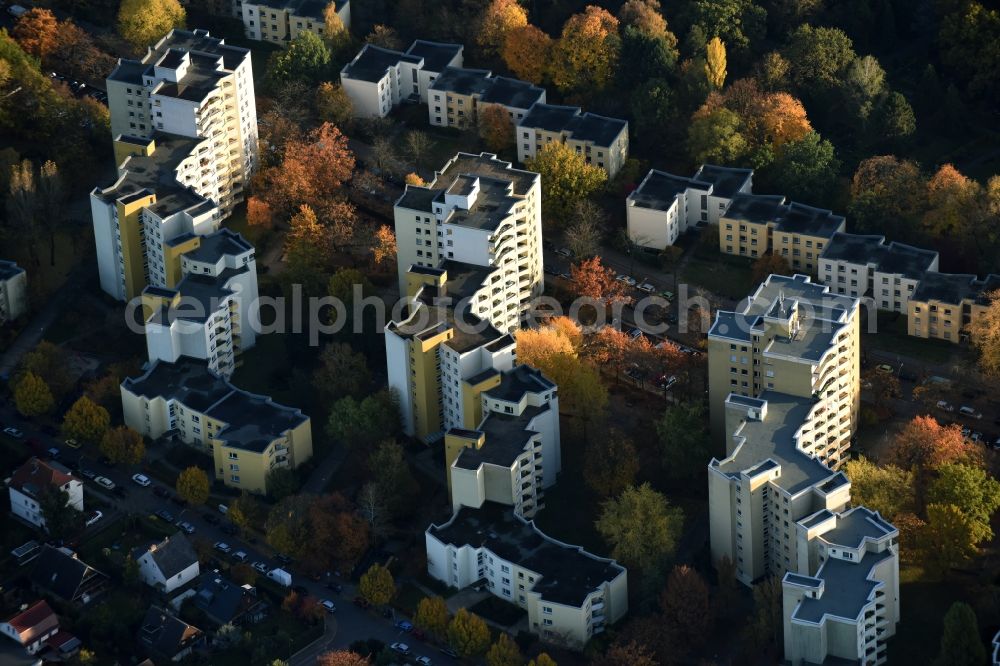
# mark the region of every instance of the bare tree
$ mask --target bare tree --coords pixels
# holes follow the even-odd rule
[[[39,221],[49,235],[50,257],[50,265],[55,266],[55,232],[65,215],[65,191],[60,173],[56,164],[50,160],[45,162],[40,169],[40,176],[37,183]]]
[[[373,540],[377,537],[384,536],[387,522],[387,511],[382,493],[377,484],[368,482],[361,490],[357,498],[358,509],[362,517],[369,526],[369,532]]]
[[[428,135],[424,131],[415,130],[408,132],[405,140],[407,153],[419,169],[422,165],[423,161],[431,147],[432,143]]]
[[[393,164],[397,158],[392,143],[388,138],[379,136],[372,143],[372,154],[375,169],[384,177],[388,172],[392,171]]]
[[[568,248],[573,251],[576,257],[582,259],[595,255],[599,250],[604,226],[607,221],[607,217],[601,208],[589,200],[582,200],[575,205],[572,216],[572,220],[565,231],[565,241]]]
[[[23,160],[20,164],[14,165],[11,169],[9,185],[9,193],[6,204],[7,217],[12,230],[23,237],[27,243],[32,262],[36,267],[39,263],[36,244],[37,230],[38,199],[34,174],[34,166],[30,160]]]

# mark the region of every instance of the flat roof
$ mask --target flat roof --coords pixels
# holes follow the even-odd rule
[[[867,552],[859,562],[851,562],[831,557],[824,562],[814,578],[823,581],[823,592],[819,598],[804,597],[791,615],[794,620],[817,623],[826,615],[852,620],[856,619],[861,613],[863,609],[873,598],[874,592],[881,584],[870,576],[874,567],[884,560],[894,556],[888,549],[880,553]]]
[[[797,432],[818,402],[813,399],[794,396],[774,391],[764,391],[757,400],[760,406],[766,405],[766,412],[763,419],[746,418],[732,435],[739,443],[730,455],[722,460],[713,459],[711,465],[726,475],[736,478],[744,474],[752,475],[776,465],[780,466],[780,475],[772,482],[792,495],[839,477],[848,482],[842,473],[833,471],[817,459],[810,456],[797,447]],[[747,400],[741,400],[738,404],[747,405]]]
[[[209,235],[200,236],[200,243],[198,247],[184,253],[185,258],[204,263],[216,263],[225,256],[238,256],[255,249],[240,233],[224,228]]]
[[[827,543],[853,549],[859,548],[867,540],[876,540],[898,534],[898,530],[890,523],[881,517],[879,513],[864,506],[856,506],[850,510],[836,515],[836,526],[832,529],[825,532],[818,537]]]
[[[694,175],[694,179],[711,183],[713,187],[712,194],[717,197],[726,198],[731,198],[751,182],[754,170],[747,168],[726,167],[707,164],[703,164]]]
[[[343,68],[342,74],[354,79],[375,83],[381,80],[386,74],[389,69],[394,67],[401,62],[407,62],[418,65],[422,59],[415,55],[408,55],[398,51],[387,49],[371,44],[366,44],[350,63]]]
[[[430,86],[431,90],[447,92],[452,92],[463,95],[482,94],[491,87],[490,71],[483,69],[473,69],[453,67],[447,67]]]
[[[637,188],[628,196],[628,200],[638,207],[659,210],[668,210],[674,203],[676,196],[690,189],[707,191],[712,187],[711,183],[693,178],[682,177],[657,170],[651,169]]]
[[[544,535],[533,523],[516,516],[511,508],[492,502],[486,502],[479,508],[461,507],[446,524],[432,525],[426,531],[443,543],[476,548],[485,548],[504,559],[536,573],[539,577],[530,589],[540,594],[543,600],[579,608],[588,596],[626,572],[613,560],[598,557],[587,552],[581,547],[561,543]]]
[[[0,280],[8,280],[18,275],[25,273],[25,270],[17,265],[16,262],[7,260],[0,260]]]
[[[731,219],[735,221],[762,224],[775,220],[779,215],[785,200],[783,195],[765,195],[738,193],[733,196],[730,203],[723,216],[727,219]]]
[[[529,109],[546,95],[544,89],[528,82],[512,78],[500,76],[493,76],[489,88],[482,94],[481,103],[493,103],[517,109]]]
[[[884,236],[834,233],[821,255],[821,259],[841,261],[862,265],[872,265],[880,272],[902,275],[911,279],[920,279],[928,272],[938,256],[937,252],[895,242],[886,244]]]
[[[463,46],[459,44],[436,42],[424,40],[415,40],[406,51],[406,55],[423,58],[423,70],[431,72],[441,72],[450,65],[455,58],[463,52]]]
[[[475,470],[485,463],[509,468],[520,455],[524,454],[527,446],[533,437],[539,433],[530,429],[529,424],[536,416],[549,410],[548,404],[537,407],[529,406],[519,415],[490,412],[475,432],[485,434],[484,444],[479,448],[467,447],[461,450],[453,464],[461,469]]]

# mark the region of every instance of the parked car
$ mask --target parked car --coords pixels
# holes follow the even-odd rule
[[[575,254],[568,248],[563,247],[556,250],[555,249],[555,253],[561,256],[568,258],[572,258]]]
[[[942,400],[936,403],[937,408],[947,412],[955,412],[955,407],[946,401]]]
[[[3,433],[13,438],[18,439],[23,438],[23,432],[14,427],[7,427],[3,429]]]
[[[283,565],[287,566],[292,563],[292,558],[284,554],[280,553],[275,553],[274,559]]]
[[[978,419],[982,419],[982,413],[977,411],[974,408],[964,405],[959,408],[959,412],[963,415],[971,418]]]
[[[400,620],[395,623],[395,627],[400,630],[408,633],[413,630],[413,626],[411,622],[404,620]]]
[[[673,292],[668,290],[664,290],[664,291],[659,292],[659,296],[660,296],[669,301],[673,300],[674,296]]]
[[[677,376],[671,376],[667,377],[662,375],[657,381],[656,385],[658,389],[663,390],[667,390],[677,382]]]
[[[454,659],[458,659],[459,657],[458,653],[454,649],[449,646],[444,646],[439,649],[441,653]]]
[[[131,479],[138,485],[142,487],[147,487],[151,485],[151,480],[146,476],[142,474],[138,473],[132,476]]]
[[[112,490],[117,486],[114,482],[108,478],[103,476],[98,476],[94,478],[95,483],[107,490]]]
[[[238,562],[243,563],[248,559],[248,554],[244,551],[240,550],[232,554],[232,558]]]
[[[636,286],[637,282],[634,278],[624,274],[620,274],[616,276],[615,280],[629,285],[630,286]]]
[[[103,513],[99,510],[97,510],[88,516],[85,522],[86,527],[89,527],[95,524],[103,517]]]
[[[79,449],[82,445],[76,440],[71,438],[64,440],[64,443],[67,447],[75,449]]]
[[[80,475],[87,479],[93,480],[97,477],[96,473],[92,470],[85,468],[81,467],[79,471]]]
[[[58,460],[61,455],[61,450],[57,447],[51,447],[46,451],[49,457],[54,460]]]
[[[367,600],[360,596],[355,596],[352,602],[355,606],[364,609],[370,608],[371,604]]]
[[[321,604],[326,611],[331,614],[335,613],[337,609],[333,601],[326,599],[321,602]]]
[[[216,542],[214,545],[214,549],[224,554],[228,554],[232,551],[232,547],[227,544],[228,543],[222,542]]]
[[[252,564],[253,569],[260,573],[265,575],[268,573],[269,569],[268,565],[262,561],[257,561]]]
[[[655,287],[652,283],[645,282],[640,284],[635,288],[646,293],[651,294],[655,292]]]
[[[418,656],[415,660],[415,664],[422,666],[431,666],[432,662],[430,658],[425,656]]]
[[[391,649],[399,654],[405,656],[409,655],[411,651],[408,645],[404,643],[400,642],[395,642],[390,645]]]
[[[161,509],[156,511],[154,515],[162,520],[169,523],[173,523],[174,519],[173,515],[165,509]]]
[[[893,367],[887,364],[880,364],[876,366],[876,371],[885,374],[894,374],[895,371]]]
[[[226,523],[218,528],[224,533],[230,535],[236,535],[239,533],[239,529],[234,525],[230,523]]]
[[[157,497],[166,498],[168,497],[170,493],[168,489],[162,486],[153,486],[153,492]]]
[[[177,527],[182,530],[185,534],[190,535],[195,533],[195,527],[189,522],[185,521],[177,522]]]
[[[214,514],[206,512],[207,513],[202,514],[202,518],[211,525],[217,525],[221,522],[219,518]]]

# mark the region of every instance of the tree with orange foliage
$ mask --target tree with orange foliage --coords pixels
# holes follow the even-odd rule
[[[912,232],[909,227],[916,222],[927,205],[924,179],[917,164],[909,160],[903,160],[891,155],[870,157],[859,164],[851,180],[851,202],[849,206],[849,214],[861,232],[885,234],[890,237]]]
[[[973,321],[969,328],[970,341],[980,354],[978,364],[982,372],[988,376],[995,377],[1000,376],[1000,289],[984,294],[988,304],[984,311],[977,317]]]
[[[324,653],[318,656],[315,661],[316,666],[370,666],[370,660],[354,652],[343,650],[338,650]]]
[[[289,231],[285,238],[285,261],[288,267],[285,276],[292,284],[302,284],[307,294],[318,295],[322,292],[333,246],[329,230],[319,222],[316,214],[310,206],[302,204],[296,214],[291,218]]]
[[[547,326],[536,329],[527,328],[518,330],[516,335],[518,348],[517,353],[519,364],[542,368],[548,366],[552,358],[559,355],[576,356],[576,351],[571,340],[555,328]]]
[[[605,654],[594,661],[597,666],[658,666],[658,662],[650,649],[633,641],[628,643],[618,643],[609,648]]]
[[[421,187],[426,186],[426,182],[424,180],[419,174],[415,173],[408,173],[405,177],[404,181],[406,185],[411,185]]]
[[[673,568],[668,578],[666,587],[660,597],[660,606],[665,624],[675,635],[676,640],[671,642],[676,646],[683,645],[691,649],[699,647],[711,632],[712,613],[708,587],[697,571],[686,565],[678,565]]]
[[[604,326],[587,340],[585,347],[586,356],[598,367],[613,368],[617,383],[621,368],[627,356],[632,341],[628,334],[611,326]]]
[[[93,78],[104,79],[111,71],[115,64],[115,59],[97,47],[89,33],[81,29],[68,19],[58,23],[53,47],[47,58],[46,64],[56,71],[76,79]]]
[[[589,298],[609,306],[629,301],[628,289],[625,283],[617,281],[613,270],[604,266],[599,256],[594,256],[571,266],[571,290],[576,297]]]
[[[927,183],[927,200],[930,208],[924,216],[923,225],[928,232],[939,238],[966,234],[968,230],[969,212],[975,209],[982,189],[977,182],[961,174],[951,163],[942,165]]]
[[[477,114],[479,135],[491,151],[498,153],[513,148],[515,141],[515,128],[509,114],[505,108],[498,104],[480,104]]]
[[[506,65],[517,77],[535,84],[540,84],[546,80],[550,56],[554,41],[543,31],[531,24],[508,31],[504,40],[501,55]]]
[[[764,94],[756,105],[756,113],[764,134],[764,139],[777,149],[786,143],[800,140],[813,130],[802,103],[796,98],[784,92]]]
[[[54,14],[49,9],[33,8],[22,15],[15,24],[12,35],[24,51],[40,59],[45,59],[54,50],[57,41],[58,23]]]
[[[627,28],[632,27],[649,36],[664,36],[667,32],[667,22],[660,13],[659,4],[656,0],[629,0],[623,4],[618,13],[618,18],[623,31]]]
[[[598,92],[604,89],[617,70],[621,47],[621,42],[618,32],[618,20],[605,9],[589,4],[582,13],[575,14],[567,20],[552,53],[552,80],[563,93],[574,91]]]
[[[960,425],[942,425],[932,416],[917,416],[896,435],[889,448],[889,462],[907,470],[913,470],[915,474],[918,504],[923,505],[931,473],[944,464],[958,462],[979,465],[983,463],[981,451],[962,436]]]
[[[373,260],[376,266],[380,267],[395,260],[397,253],[397,249],[396,238],[392,228],[383,224],[376,231],[374,237],[374,243],[372,248]]]
[[[791,268],[787,260],[781,255],[775,252],[771,252],[762,256],[753,263],[752,268],[752,279],[754,283],[760,283],[766,280],[768,276],[773,274],[778,275],[792,275]]]
[[[493,0],[486,9],[477,39],[477,43],[481,46],[486,55],[497,55],[503,46],[506,38],[512,31],[528,25],[527,11],[516,0]]]
[[[255,227],[270,227],[274,222],[274,215],[270,205],[265,201],[256,196],[251,196],[247,201],[247,221],[250,226]]]

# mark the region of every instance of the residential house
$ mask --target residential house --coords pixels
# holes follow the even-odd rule
[[[27,275],[24,269],[19,267],[14,261],[0,260],[0,326],[17,319],[26,314],[28,309]]]
[[[185,585],[199,576],[200,572],[198,557],[189,541],[182,533],[178,532],[173,536],[165,538],[162,542],[151,544],[145,548],[137,548],[133,553],[133,558],[139,566],[139,574],[144,583],[164,593],[168,594]]]
[[[60,465],[58,468],[36,457],[32,457],[12,474],[8,483],[8,488],[12,514],[37,527],[45,529],[45,518],[42,512],[41,503],[44,494],[50,489],[65,491],[67,495],[67,505],[77,511],[84,511],[83,484]]]
[[[242,16],[246,38],[284,46],[304,32],[311,32],[322,38],[325,37],[326,26],[325,13],[330,4],[345,28],[349,30],[351,21],[351,9],[349,0],[243,0],[241,4]]]
[[[531,108],[528,114],[516,124],[517,137],[516,141],[518,160],[522,163],[538,154],[545,145],[554,142],[564,143],[591,164],[604,169],[612,179],[623,166],[628,155],[628,121],[606,117],[583,111],[577,107],[551,105],[537,102]]]
[[[686,230],[706,224],[718,224],[734,195],[751,193],[753,171],[749,169],[729,168],[703,164],[692,178],[676,176],[659,170],[650,170],[641,183],[626,199],[627,228],[629,238],[634,245],[661,250],[674,244]]]
[[[387,49],[367,43],[349,64],[341,70],[341,85],[351,100],[356,117],[384,117],[403,101],[427,103],[429,86],[447,67],[463,67],[463,45],[449,44],[417,40],[404,52]]]
[[[268,474],[276,468],[294,469],[312,457],[311,419],[298,409],[277,404],[268,397],[239,389],[195,359],[183,356],[175,363],[156,361],[139,377],[126,379],[121,387],[125,424],[152,439],[171,434],[199,451],[213,456],[216,474],[228,487],[265,494]]]
[[[80,560],[76,553],[66,548],[57,548],[46,544],[37,558],[30,575],[30,582],[35,589],[64,603],[79,606],[87,604],[104,591],[108,581],[107,576]]]
[[[430,526],[425,533],[428,574],[450,587],[463,588],[484,579],[491,594],[517,606],[527,613],[528,630],[546,642],[578,648],[624,616],[628,611],[627,570],[613,560],[596,556],[579,547],[560,542],[545,535],[531,522],[518,515],[508,506],[487,501],[479,508],[461,507],[446,523]]]
[[[218,626],[226,624],[243,625],[253,624],[265,618],[269,605],[257,596],[256,588],[247,584],[239,585],[225,578],[217,571],[211,571],[202,574],[198,581],[198,590],[193,598],[195,606],[205,613],[206,617]]]
[[[181,620],[160,607],[153,605],[148,610],[140,626],[138,637],[138,642],[141,648],[152,657],[162,661],[179,662],[191,655],[193,651],[205,646],[205,636],[201,630]]]
[[[18,643],[28,655],[36,655],[44,649],[47,640],[53,637],[60,631],[59,619],[45,600],[41,599],[4,622],[0,623],[0,633],[10,638]]]

